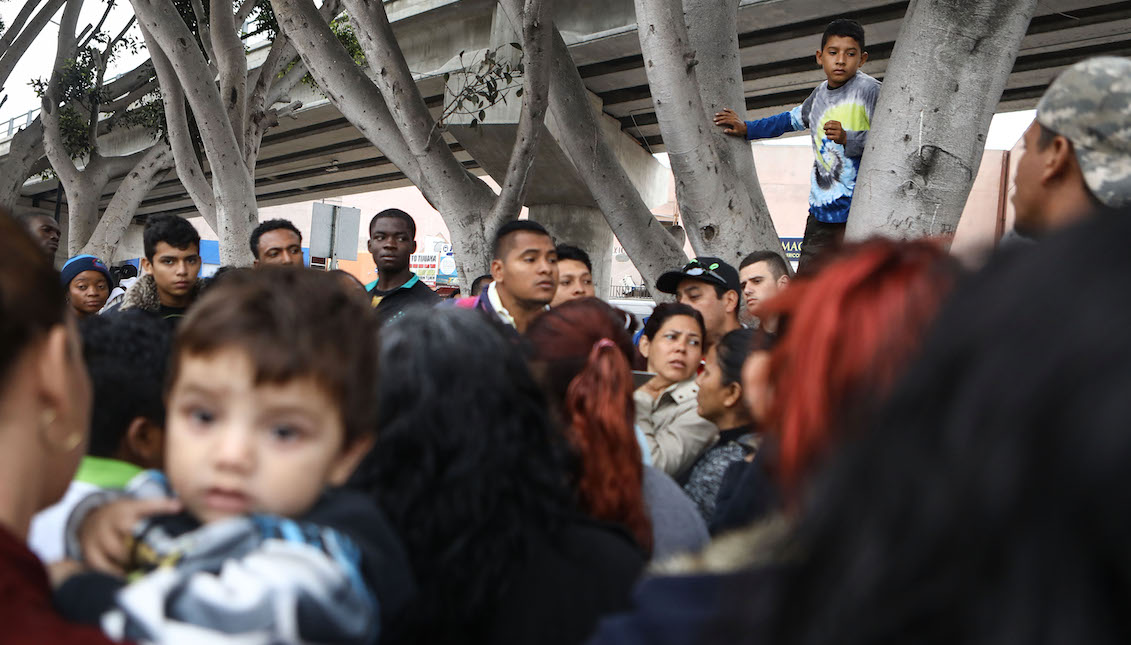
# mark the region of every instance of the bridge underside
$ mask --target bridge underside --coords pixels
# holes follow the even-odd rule
[[[747,111],[752,119],[798,105],[824,77],[813,56],[825,25],[835,17],[855,17],[866,29],[870,59],[863,71],[883,79],[908,1],[845,0],[836,4],[821,0],[744,0],[739,11],[739,35]],[[263,142],[255,179],[259,204],[269,206],[406,185],[404,176],[320,95],[306,89],[305,108],[268,133]],[[653,106],[636,33],[632,0],[579,0],[564,4],[557,21],[585,83],[599,101],[605,114],[617,120],[623,133],[651,153],[665,150]],[[1040,3],[998,109],[1004,112],[1032,107],[1059,71],[1082,59],[1098,55],[1131,56],[1131,2],[1098,2],[1094,0],[1057,0]],[[491,46],[497,13],[494,0],[394,0],[386,5],[411,68],[420,75],[419,85],[435,115],[444,103],[442,73],[455,67],[459,51],[476,51]],[[139,217],[162,211],[192,216],[196,211],[176,176],[171,172],[143,202]],[[57,199],[65,200],[54,179],[25,184],[19,210],[55,211]],[[466,167],[481,172],[478,162],[448,133],[449,144]],[[102,198],[105,207],[117,185],[115,180]]]

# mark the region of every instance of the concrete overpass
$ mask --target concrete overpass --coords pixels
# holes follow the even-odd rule
[[[800,103],[824,76],[812,59],[825,24],[837,16],[859,19],[866,29],[870,59],[863,70],[882,79],[908,2],[885,0],[742,0],[738,26],[747,110],[752,118],[763,116]],[[405,178],[324,99],[307,89],[304,108],[265,136],[255,174],[259,204],[268,206],[405,185]],[[647,154],[664,150],[640,54],[632,0],[578,0],[561,4],[556,20],[584,80],[618,137],[616,145],[640,164]],[[1097,55],[1131,55],[1131,1],[1091,0],[1044,0],[1033,21],[999,107],[999,111],[1031,108],[1057,72],[1084,58]],[[475,52],[507,40],[495,0],[386,0],[386,6],[408,61],[433,112],[438,115],[444,102],[443,73],[457,68],[459,51]],[[195,210],[177,179],[171,174],[144,200],[139,216],[165,211],[192,217]],[[26,183],[18,209],[52,213],[62,195],[54,179]],[[472,142],[456,128],[444,136],[466,167],[482,172],[498,166],[485,160],[482,138]],[[106,145],[110,151],[131,152],[140,144],[129,132],[116,131]],[[640,166],[638,186],[648,183],[646,175],[660,171]],[[561,177],[545,170],[537,174],[553,185]],[[105,206],[117,184],[112,182],[102,200]],[[578,205],[586,200],[564,195],[564,200]],[[0,138],[0,154],[7,154],[8,143]],[[571,181],[567,193],[584,190]]]

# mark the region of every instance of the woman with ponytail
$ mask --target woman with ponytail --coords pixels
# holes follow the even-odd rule
[[[581,508],[595,519],[620,525],[631,533],[642,548],[651,552],[654,559],[701,547],[707,540],[706,528],[693,503],[668,476],[643,464],[641,449],[634,430],[633,378],[630,364],[634,349],[616,310],[594,297],[562,304],[537,318],[525,335],[533,347],[533,371],[543,387],[577,459],[574,488]]]

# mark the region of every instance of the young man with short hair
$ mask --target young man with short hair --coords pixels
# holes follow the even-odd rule
[[[194,227],[186,219],[170,214],[152,215],[146,222],[143,232],[144,254],[140,264],[144,275],[130,287],[120,303],[107,309],[107,313],[137,309],[154,313],[173,324],[179,321],[199,294],[201,284],[198,279],[201,266],[200,249],[200,236]]]
[[[57,253],[61,237],[61,230],[58,223],[50,216],[43,214],[24,214],[16,217],[24,226],[49,257],[53,259]]]
[[[470,288],[470,297],[478,297],[486,286],[493,282],[493,277],[489,274],[484,274],[474,279]]]
[[[378,271],[378,279],[366,285],[372,304],[384,324],[399,318],[410,308],[436,306],[442,299],[410,270],[410,257],[417,249],[415,221],[410,215],[400,209],[387,209],[376,214],[370,221],[368,247]]]
[[[556,248],[550,234],[537,222],[526,220],[517,220],[504,224],[495,235],[490,273],[494,280],[471,305],[485,312],[491,319],[521,335],[535,318],[549,308],[558,287],[558,272]]]
[[[573,300],[596,296],[592,273],[592,265],[589,255],[582,249],[573,245],[559,244],[556,248],[559,275],[558,286],[550,306],[555,307]]]
[[[301,267],[305,265],[302,249],[302,234],[292,222],[282,219],[272,219],[260,223],[253,231],[250,237],[249,244],[254,257],[254,266],[258,267],[264,265],[291,265]]]
[[[759,327],[769,333],[776,333],[778,328],[778,316],[766,318],[758,317],[758,308],[788,286],[790,280],[789,268],[781,254],[771,251],[757,251],[747,255],[740,264],[739,275],[748,314],[758,318]]]
[[[1015,231],[1025,236],[1037,237],[1062,228],[1098,210],[1115,209],[1131,204],[1131,114],[1128,107],[1131,102],[1131,59],[1100,56],[1077,63],[1053,81],[1038,104],[1036,118],[1023,136],[1024,148],[1017,166],[1012,202],[1016,211]]]
[[[837,19],[828,25],[822,37],[821,48],[815,55],[827,78],[801,105],[789,111],[755,121],[743,121],[733,110],[727,109],[715,115],[715,124],[725,128],[724,133],[750,140],[776,137],[792,131],[810,130],[815,159],[811,178],[810,207],[802,245],[800,269],[825,249],[839,244],[843,238],[857,175],[881,86],[880,81],[858,70],[868,59],[863,28],[855,20]]]
[[[738,317],[738,310],[741,302],[739,276],[733,267],[717,257],[701,256],[693,260],[679,270],[666,272],[657,281],[657,291],[676,295],[678,302],[689,305],[702,315],[706,328],[705,351],[727,333],[741,327]]]

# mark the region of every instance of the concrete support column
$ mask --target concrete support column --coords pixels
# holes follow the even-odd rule
[[[568,244],[579,247],[588,253],[593,265],[594,283],[597,297],[607,301],[610,295],[611,267],[614,236],[601,211],[595,208],[561,204],[535,205],[528,208],[529,218],[545,226],[559,244]]]

